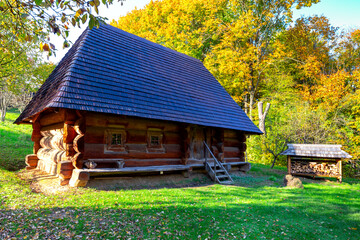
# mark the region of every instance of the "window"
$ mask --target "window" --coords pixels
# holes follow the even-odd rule
[[[120,128],[116,129],[117,128],[113,128],[111,129],[107,129],[105,132],[105,146],[104,153],[122,153],[127,152],[126,149],[125,142],[126,144],[126,132],[124,128]]]
[[[150,138],[150,145],[154,147],[155,146],[159,146],[161,145],[160,141],[160,137],[155,135],[151,135]]]
[[[119,134],[115,133],[113,134],[112,135],[112,140],[111,145],[122,145],[122,134]]]
[[[147,135],[147,152],[150,153],[165,153],[165,149],[163,145],[163,130],[159,128],[148,128]]]

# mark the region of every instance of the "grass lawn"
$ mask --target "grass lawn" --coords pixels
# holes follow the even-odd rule
[[[28,127],[11,126],[10,121],[0,125],[2,150],[5,154],[0,155],[0,239],[120,239],[237,239],[241,238],[256,239],[360,239],[360,181],[345,178],[342,184],[325,181],[303,181],[304,189],[290,189],[281,187],[282,177],[285,172],[285,168],[270,169],[266,166],[254,164],[249,174],[234,176],[236,184],[232,186],[225,186],[216,184],[191,188],[166,188],[154,189],[103,191],[89,188],[77,189],[54,195],[46,195],[32,192],[28,183],[19,179],[16,173],[8,170],[22,165],[16,161],[23,161],[25,155],[31,152],[30,131]],[[12,112],[9,116],[13,120],[17,114]]]

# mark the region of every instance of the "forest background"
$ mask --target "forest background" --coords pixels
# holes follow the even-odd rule
[[[243,109],[250,118],[264,130],[266,122],[266,133],[262,136],[253,136],[248,139],[247,159],[257,163],[285,165],[285,158],[279,155],[286,147],[287,143],[343,144],[343,149],[354,157],[345,167],[346,175],[355,176],[360,168],[358,162],[360,155],[360,47],[360,29],[345,30],[333,27],[325,16],[302,17],[292,22],[292,15],[295,8],[309,7],[319,0],[224,0],[164,0],[150,2],[145,8],[133,11],[125,16],[111,22],[112,25],[152,41],[201,60],[209,70]],[[92,18],[91,10],[83,10],[79,5],[71,14],[52,19],[46,18],[41,26],[27,15],[15,16],[10,12],[2,12],[0,19],[1,26],[0,63],[1,113],[4,120],[7,107],[16,107],[22,109],[29,100],[32,94],[45,80],[55,66],[43,60],[43,55],[38,49],[45,51],[50,55],[54,53],[55,47],[49,39],[50,32],[64,37],[64,47],[70,46],[66,40],[69,25],[89,24],[91,28],[97,25],[101,19]],[[96,11],[101,2],[92,1]],[[41,2],[37,1],[34,6],[47,7]],[[266,104],[267,111],[263,108],[262,103]]]

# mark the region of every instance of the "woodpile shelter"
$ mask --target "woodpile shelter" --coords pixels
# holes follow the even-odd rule
[[[207,169],[211,177],[218,182],[229,182],[232,178],[226,173],[231,166],[246,169],[250,168],[249,163],[245,162],[246,134],[261,134],[261,132],[199,60],[190,57],[108,25],[102,25],[98,28],[85,30],[38,91],[15,123],[20,124],[31,124],[33,128],[31,139],[34,143],[33,154],[26,156],[27,168],[37,168],[58,176],[62,185],[84,186],[91,176],[102,174],[124,174],[144,172],[187,171],[197,167]]]
[[[341,183],[342,179],[342,159],[352,158],[350,155],[341,149],[342,145],[315,144],[287,144],[289,148],[280,154],[288,156],[287,163],[288,174],[301,176],[324,177],[332,177],[337,178]]]

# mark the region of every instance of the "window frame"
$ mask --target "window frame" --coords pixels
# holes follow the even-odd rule
[[[150,153],[165,153],[164,142],[164,138],[163,129],[157,128],[148,128],[147,133],[147,152]],[[154,145],[152,142],[152,138],[157,136],[159,144]]]
[[[104,153],[127,153],[126,146],[126,144],[127,134],[124,128],[120,128],[122,129],[107,129],[105,132],[105,146]],[[121,135],[121,144],[113,144],[113,136],[114,134]]]

